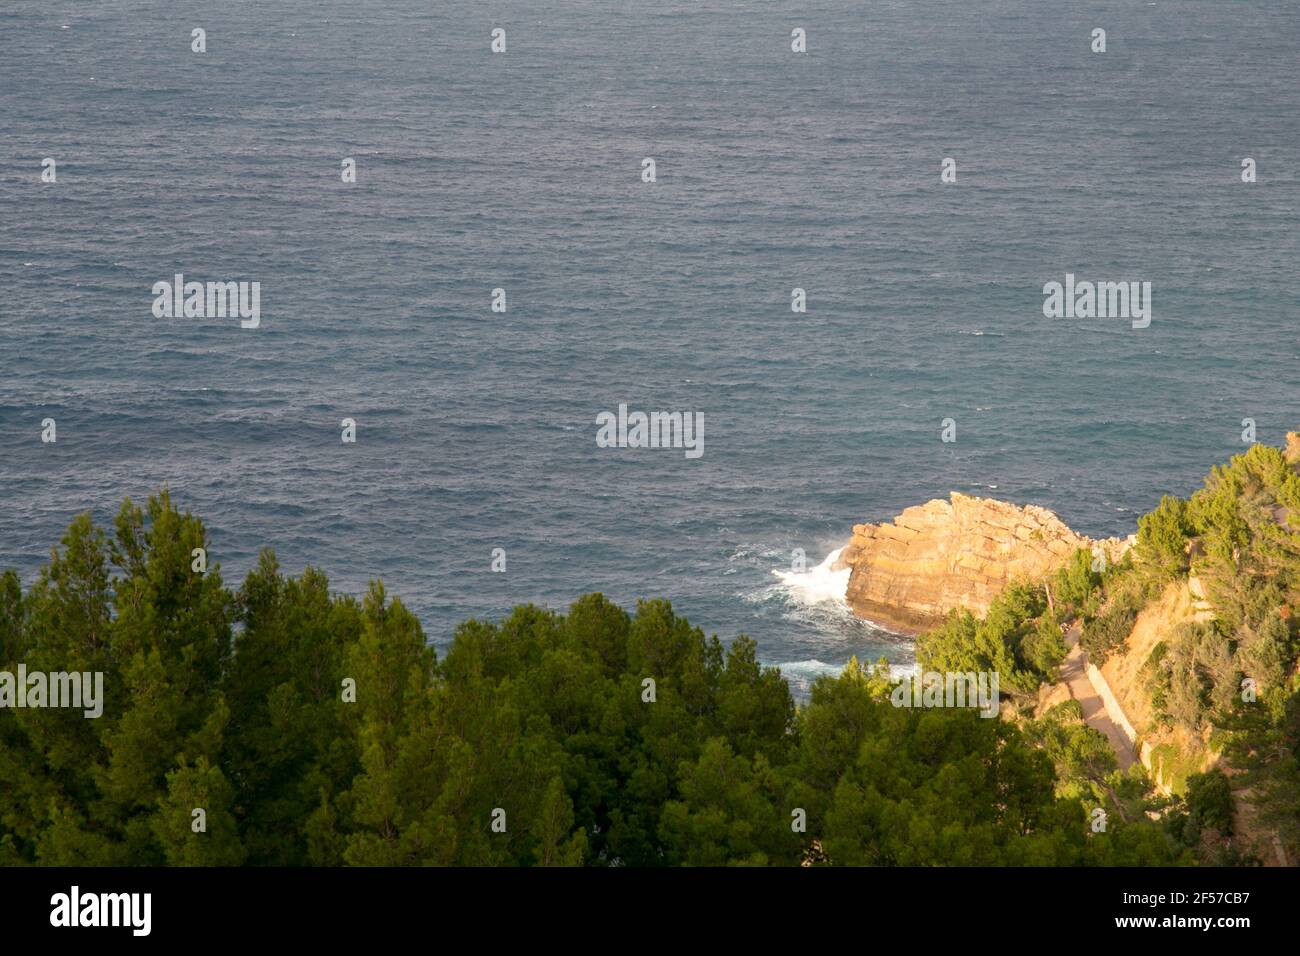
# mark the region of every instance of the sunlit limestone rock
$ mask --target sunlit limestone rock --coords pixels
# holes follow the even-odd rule
[[[1284,454],[1287,461],[1294,466],[1300,464],[1300,432],[1288,432],[1286,435],[1286,446]]]
[[[851,539],[840,555],[838,566],[851,568],[846,598],[856,615],[905,632],[919,631],[941,619],[949,610],[962,606],[981,616],[1002,588],[1016,581],[1038,581],[1063,565],[1077,549],[1098,550],[1109,560],[1117,560],[1132,542],[1115,539],[1096,541],[1075,533],[1047,509],[952,493],[949,500],[937,499],[906,509],[890,523],[856,525]]]

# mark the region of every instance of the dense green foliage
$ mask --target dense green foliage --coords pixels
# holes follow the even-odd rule
[[[1300,476],[1276,448],[1257,445],[1211,472],[1203,488],[1192,496],[1189,510],[1196,539],[1192,566],[1216,612],[1207,633],[1180,635],[1184,647],[1171,647],[1169,719],[1188,723],[1197,717],[1227,732],[1225,754],[1242,771],[1241,782],[1253,789],[1262,820],[1276,831],[1293,854],[1300,848],[1300,735],[1297,663],[1296,609],[1300,607]]]
[[[993,601],[982,621],[963,608],[951,612],[942,624],[921,635],[917,642],[917,662],[923,670],[943,672],[997,672],[1002,690],[1027,693],[1035,691],[1040,682],[1049,678],[1066,654],[1057,618],[1048,609],[1043,587],[1017,584],[1007,588]]]
[[[1163,826],[1122,808],[1096,833],[1088,816],[1102,800],[1133,801],[1087,728],[1072,728],[1063,739],[969,711],[894,707],[887,671],[857,666],[814,683],[807,706],[796,709],[784,678],[757,661],[754,642],[739,636],[727,648],[674,614],[667,601],[643,601],[632,615],[598,595],[585,595],[564,614],[523,605],[501,622],[466,621],[441,658],[429,647],[416,618],[376,582],[362,599],[332,593],[317,569],[289,578],[267,552],[236,592],[224,586],[217,565],[195,571],[191,555],[207,545],[203,525],[162,495],[143,511],[126,502],[110,537],[79,517],[25,595],[13,573],[0,577],[0,670],[103,671],[105,710],[97,720],[73,710],[0,708],[0,864],[496,865],[1141,864],[1187,861],[1186,849]],[[1030,590],[1009,595],[987,628],[990,660],[1036,674],[1058,656],[1059,629]],[[204,829],[191,826],[196,807],[207,814]],[[1102,789],[1071,785],[1078,774]]]
[[[1188,811],[1184,802],[1176,798],[1162,798],[1155,795],[1151,781],[1140,767],[1135,766],[1126,774],[1119,771],[1117,758],[1103,734],[1085,724],[1080,702],[1069,700],[1050,709],[1040,717],[1025,722],[1025,731],[1028,738],[1048,755],[1056,769],[1058,795],[1080,800],[1096,814],[1098,808],[1105,812],[1107,828],[1117,821],[1126,825],[1134,821],[1145,821],[1149,815],[1161,819],[1159,828],[1140,826],[1125,831],[1124,837],[1135,842],[1146,841],[1149,850],[1170,839],[1179,844],[1184,861],[1194,858],[1199,831],[1186,826]]]
[[[1187,499],[1167,497],[1138,523],[1138,545],[1125,561],[1088,576],[1084,553],[1046,583],[1056,598],[1056,618],[1082,624],[1080,643],[1094,664],[1124,650],[1138,616],[1171,582],[1194,577],[1212,612],[1209,619],[1181,625],[1153,649],[1140,673],[1160,730],[1183,732],[1185,741],[1216,740],[1216,749],[1240,772],[1231,784],[1257,806],[1261,821],[1280,837],[1293,857],[1300,851],[1300,695],[1300,636],[1295,632],[1300,601],[1300,474],[1275,446],[1256,445],[1206,475],[1204,486]],[[1024,599],[1028,584],[999,608],[996,626],[959,614],[918,642],[919,655],[934,666],[1005,667],[1013,691],[1032,692],[1041,680],[1052,680],[1054,651],[1037,657],[1025,637],[1045,616],[1038,601]],[[1192,846],[1204,831],[1231,832],[1231,817],[1192,806],[1232,790],[1224,779],[1193,776],[1188,779],[1188,812],[1169,816],[1190,821],[1178,837]],[[1215,861],[1239,862],[1241,857],[1218,849]]]
[[[1188,537],[1192,530],[1187,503],[1175,497],[1164,496],[1156,509],[1139,519],[1136,549],[1139,563],[1152,574],[1161,577],[1171,577],[1186,571],[1188,562],[1186,553]]]
[[[1139,519],[1136,548],[1119,564],[1093,569],[1083,551],[1041,587],[1026,583],[1007,590],[982,621],[960,612],[917,642],[923,667],[1001,670],[1004,688],[1026,696],[1054,677],[1059,648],[1049,639],[1056,622],[1078,621],[1081,645],[1095,665],[1124,650],[1139,614],[1172,582],[1196,580],[1211,610],[1210,619],[1181,625],[1153,649],[1140,673],[1160,730],[1184,732],[1186,741],[1216,739],[1216,747],[1241,774],[1234,787],[1249,788],[1264,823],[1280,836],[1293,855],[1300,850],[1300,692],[1296,609],[1300,607],[1300,474],[1278,449],[1258,444],[1208,474],[1203,487],[1186,500],[1165,496],[1154,511]],[[1232,817],[1203,809],[1209,794],[1231,793],[1226,778],[1192,776],[1188,781],[1189,808],[1168,814],[1180,840],[1192,846],[1205,829],[1230,834]],[[1055,614],[1037,595],[1054,594]],[[1057,762],[1058,772],[1068,775],[1072,761]],[[1050,752],[1059,733],[1040,740]],[[1172,821],[1189,820],[1184,833]],[[1219,861],[1241,862],[1230,854]]]
[[[1102,562],[1082,548],[1075,551],[1068,562],[1049,579],[1048,584],[1055,601],[1056,615],[1064,621],[1082,617],[1089,617],[1095,614],[1098,594],[1098,587],[1102,581],[1103,569],[1094,568]]]
[[[1166,572],[1162,570],[1149,574],[1143,572],[1141,564],[1136,568],[1128,561],[1113,567],[1103,577],[1095,603],[1098,608],[1095,614],[1084,616],[1080,643],[1093,662],[1099,666],[1114,652],[1122,649],[1143,607],[1159,594],[1161,578]]]
[[[1088,812],[1098,805],[1089,793],[1058,794],[1053,758],[1010,721],[980,718],[974,710],[908,709],[886,705],[889,678],[878,669],[871,673],[851,663],[837,679],[822,679],[814,685],[810,705],[799,712],[800,753],[795,764],[793,800],[809,809],[810,833],[816,820],[824,819],[822,846],[833,861],[854,864],[901,864],[1130,865],[1188,862],[1188,853],[1160,827],[1139,816],[1113,818],[1105,832],[1091,832]]]
[[[1189,823],[1198,829],[1212,827],[1227,835],[1233,833],[1233,809],[1229,783],[1226,775],[1216,769],[1205,773],[1192,775],[1189,779],[1186,799]]]

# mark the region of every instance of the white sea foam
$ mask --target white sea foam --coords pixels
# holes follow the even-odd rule
[[[824,675],[838,675],[843,669],[843,665],[829,664],[814,658],[809,660],[781,663],[777,665],[784,676],[805,683],[809,683],[817,677]]]
[[[789,672],[815,676],[823,674],[837,674],[842,670],[844,665],[829,664],[814,658],[808,660],[782,663],[778,665],[784,672]]]
[[[826,674],[834,676],[842,672],[845,664],[829,664],[814,658],[808,660],[779,663],[775,664],[785,676],[809,682],[819,676]],[[895,677],[910,677],[916,674],[918,669],[915,661],[890,663],[890,676]],[[874,667],[875,661],[859,660],[863,665]]]
[[[737,548],[730,561],[762,566],[768,558],[779,557],[785,567],[768,568],[770,585],[739,593],[745,601],[770,608],[796,628],[801,648],[816,654],[824,654],[837,663],[828,663],[816,656],[794,661],[764,660],[780,669],[796,698],[806,698],[814,681],[822,675],[836,676],[841,672],[845,658],[855,654],[863,665],[871,667],[882,654],[891,660],[891,674],[908,674],[915,666],[910,659],[910,640],[893,634],[886,628],[856,616],[846,600],[850,568],[832,569],[844,551],[842,547],[834,548],[818,563],[802,571],[790,570],[788,550],[771,548],[766,543]]]
[[[776,664],[794,691],[800,696],[808,694],[811,684],[818,678],[825,675],[838,676],[843,670],[845,665],[829,664],[814,658],[808,660],[780,663]],[[906,663],[890,663],[890,674],[892,678],[912,678],[917,671],[917,664],[913,661]],[[874,666],[874,661],[862,661],[863,665]]]
[[[812,683],[819,677],[825,675],[836,676],[842,671],[843,665],[828,664],[814,658],[810,660],[780,663],[776,665],[797,698],[805,698],[809,695]]]
[[[846,593],[851,569],[847,567],[836,570],[831,569],[842,552],[842,547],[831,552],[820,564],[802,571],[773,570],[772,574],[781,581],[780,587],[788,597],[802,604],[812,605],[830,602],[847,607]]]

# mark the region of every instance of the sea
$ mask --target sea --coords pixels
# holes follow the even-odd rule
[[[1290,0],[808,0],[222,0],[46,0],[0,3],[0,559],[30,583],[73,517],[86,510],[107,525],[125,496],[139,503],[161,487],[207,523],[212,561],[234,586],[268,547],[291,573],[317,565],[340,591],[360,594],[374,578],[413,609],[439,649],[466,618],[498,619],[526,601],[559,609],[596,590],[627,607],[657,596],[724,642],[746,633],[800,691],[853,656],[913,667],[912,640],[852,617],[829,559],[853,529],[954,490],[1047,507],[1088,536],[1127,535],[1164,494],[1188,495],[1216,462],[1300,426],[1300,5]],[[154,315],[154,286],[174,278],[260,283],[260,320]],[[700,415],[704,449],[600,447],[596,417],[619,408]],[[1151,321],[1044,315],[1046,283],[1151,282]]]

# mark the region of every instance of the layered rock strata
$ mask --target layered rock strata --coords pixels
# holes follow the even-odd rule
[[[962,607],[982,616],[998,593],[1015,581],[1038,581],[1064,565],[1078,548],[1093,550],[1098,546],[1114,561],[1131,545],[1131,539],[1095,541],[1072,531],[1052,512],[1037,506],[1022,507],[1006,502],[953,492],[949,500],[937,499],[906,509],[890,523],[855,525],[852,538],[841,553],[836,568],[851,568],[846,597],[856,615],[904,632],[917,632],[937,622],[951,609]]]

